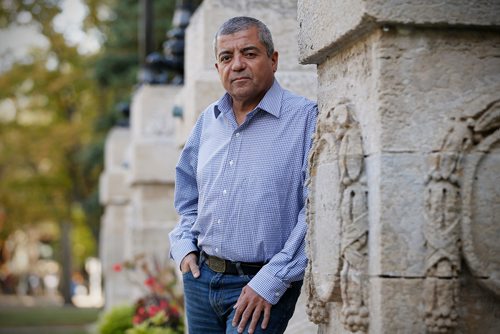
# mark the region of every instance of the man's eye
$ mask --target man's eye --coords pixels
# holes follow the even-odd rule
[[[245,56],[248,58],[253,58],[257,55],[256,54],[252,52],[249,52],[245,53]]]
[[[219,60],[221,61],[219,62],[226,62],[230,60],[231,58],[231,57],[227,55],[225,56],[221,56]]]

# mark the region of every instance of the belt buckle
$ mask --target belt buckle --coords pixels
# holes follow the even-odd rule
[[[214,271],[220,273],[224,273],[226,269],[226,264],[225,260],[215,257],[209,257],[209,267]]]

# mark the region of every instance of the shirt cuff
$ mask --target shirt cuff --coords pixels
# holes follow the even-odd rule
[[[172,258],[177,264],[180,269],[180,264],[184,257],[188,254],[192,252],[197,252],[199,251],[196,245],[194,244],[192,240],[188,239],[181,239],[174,243],[176,244],[171,247],[171,249],[170,254]]]
[[[286,283],[266,271],[264,267],[256,274],[248,284],[253,290],[267,301],[273,305],[277,303],[289,287]]]

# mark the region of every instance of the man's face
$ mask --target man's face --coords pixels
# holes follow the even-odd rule
[[[228,35],[222,35],[218,37],[216,43],[217,56],[217,61],[215,65],[219,73],[221,81],[225,89],[233,99],[255,107],[272,85],[274,78],[274,73],[277,69],[278,57],[277,51],[270,57],[268,56],[264,44],[259,40],[257,27],[251,27],[251,28]]]

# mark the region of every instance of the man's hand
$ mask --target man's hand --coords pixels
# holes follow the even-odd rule
[[[181,271],[183,274],[189,272],[191,272],[194,278],[198,278],[200,275],[200,273],[198,265],[198,258],[196,254],[197,253],[188,253],[182,260],[180,266]]]
[[[251,288],[247,285],[242,290],[237,302],[234,307],[236,310],[232,323],[233,327],[238,326],[238,334],[243,332],[248,321],[251,319],[248,331],[248,333],[253,333],[263,311],[264,315],[261,328],[265,330],[269,322],[271,309],[272,305],[259,295]]]

